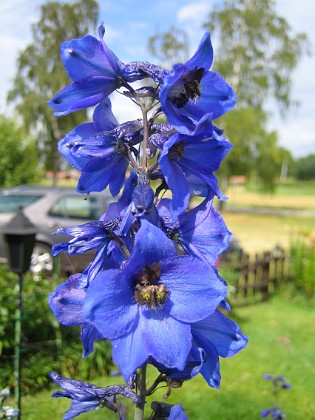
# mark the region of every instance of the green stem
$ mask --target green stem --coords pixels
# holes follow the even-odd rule
[[[134,420],[143,420],[144,418],[145,397],[146,395],[146,371],[147,365],[145,365],[137,371],[137,387],[138,385],[137,393],[142,399],[141,403],[137,403],[135,411]]]

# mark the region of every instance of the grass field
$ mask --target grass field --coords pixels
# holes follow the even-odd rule
[[[307,307],[285,299],[275,298],[270,302],[239,308],[232,312],[245,333],[250,337],[248,347],[232,359],[221,359],[221,371],[222,377],[221,390],[210,389],[201,377],[185,383],[182,388],[174,391],[167,402],[174,403],[182,402],[190,420],[249,420],[258,419],[260,411],[265,408],[270,408],[272,403],[270,383],[261,379],[264,373],[283,375],[291,385],[292,389],[283,391],[280,395],[280,403],[283,410],[291,420],[310,420],[315,418],[315,376],[314,353],[315,340],[314,335],[315,312]],[[46,391],[34,396],[23,397],[23,419],[27,420],[50,419],[62,419],[63,412],[69,407],[70,400],[50,398],[51,392]],[[79,416],[81,420],[96,419],[116,419],[110,412],[101,410]],[[115,383],[115,378],[105,378],[97,381],[97,385],[104,386]],[[158,391],[156,399],[160,400],[166,389]]]

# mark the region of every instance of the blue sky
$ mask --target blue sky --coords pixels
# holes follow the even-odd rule
[[[100,21],[103,21],[106,27],[106,41],[109,46],[122,61],[143,60],[150,60],[147,49],[147,41],[149,37],[158,31],[165,31],[173,24],[188,31],[191,42],[191,53],[195,50],[203,33],[201,26],[207,12],[214,3],[214,0],[157,0],[150,2],[142,0],[99,0],[101,11]],[[300,107],[291,111],[284,122],[278,115],[276,109],[270,111],[272,115],[269,128],[277,130],[279,134],[279,142],[297,157],[315,153],[315,114],[314,108],[315,100],[315,58],[314,54],[310,57],[306,57],[302,60],[293,76],[293,98],[301,103]],[[39,6],[46,0],[11,0],[7,2],[1,2],[0,9],[0,78],[1,82],[0,95],[0,112],[9,114],[11,110],[6,107],[5,99],[15,73],[15,67],[18,51],[23,49],[31,40],[30,25],[39,19]],[[276,0],[278,13],[285,17],[296,33],[302,31],[307,33],[315,51],[315,33],[314,29],[315,11],[315,2],[307,0]],[[114,111],[118,112],[119,120],[131,119],[135,116],[134,111],[127,106],[116,96],[113,102]],[[215,50],[215,56],[220,52]]]

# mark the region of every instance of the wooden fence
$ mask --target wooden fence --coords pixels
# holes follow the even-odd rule
[[[237,299],[241,299],[252,300],[252,299],[266,301],[269,299],[270,294],[277,290],[280,283],[287,282],[289,278],[289,258],[281,248],[277,248],[273,251],[265,252],[251,256],[248,254],[241,252],[234,253],[226,256],[220,261],[220,265],[219,272],[228,269],[226,279],[229,284],[230,295]],[[231,278],[229,280],[229,272]]]

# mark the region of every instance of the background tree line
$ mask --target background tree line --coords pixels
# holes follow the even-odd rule
[[[284,118],[287,111],[296,104],[291,96],[292,73],[303,55],[309,53],[309,45],[305,33],[294,33],[287,21],[276,13],[276,4],[274,0],[226,0],[216,3],[204,20],[203,28],[210,31],[216,45],[215,61],[212,69],[221,73],[236,91],[238,98],[237,108],[215,122],[225,133],[235,146],[222,165],[221,173],[227,181],[232,175],[244,175],[250,180],[257,180],[265,190],[272,190],[280,174],[293,175],[301,179],[310,179],[315,172],[314,159],[306,157],[301,165],[305,172],[298,170],[300,159],[295,160],[289,151],[278,145],[278,132],[268,130],[267,125],[270,114],[270,100],[277,104],[280,113]],[[56,119],[47,104],[48,100],[70,81],[59,58],[59,48],[63,41],[84,36],[88,33],[94,33],[98,22],[99,6],[96,0],[77,0],[71,3],[52,1],[41,5],[39,21],[32,26],[32,43],[19,54],[13,86],[8,95],[8,100],[14,107],[16,114],[11,121],[3,116],[0,120],[0,137],[6,137],[5,141],[9,142],[11,137],[5,135],[1,127],[9,123],[16,132],[15,138],[25,156],[30,148],[32,153],[33,169],[40,165],[44,171],[58,172],[61,164],[57,150],[57,141],[67,132],[87,118],[86,110],[78,112]],[[189,56],[189,36],[184,30],[172,26],[167,32],[154,34],[148,41],[148,50],[162,65],[170,68],[176,62],[184,62]],[[28,171],[29,179],[12,175],[15,165],[10,165],[5,161],[15,158],[9,153],[6,157],[1,153],[0,164],[6,173],[11,168],[10,176],[0,176],[0,186],[16,185],[21,182],[32,181],[36,170]],[[7,150],[14,146],[6,145]]]

